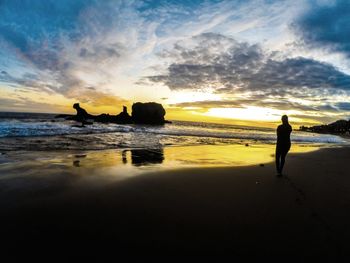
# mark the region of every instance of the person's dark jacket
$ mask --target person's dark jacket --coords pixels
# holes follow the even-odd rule
[[[281,124],[283,125],[279,125],[277,129],[277,147],[280,148],[287,148],[289,149],[291,145],[290,135],[292,131],[292,129],[291,125],[287,124]]]

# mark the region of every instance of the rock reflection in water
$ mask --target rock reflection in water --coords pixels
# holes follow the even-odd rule
[[[131,161],[132,165],[137,166],[143,166],[153,164],[160,164],[163,162],[164,158],[164,153],[162,148],[158,148],[160,149],[138,149],[126,150],[122,152],[122,160],[124,164],[128,163],[127,152],[130,151],[131,155]]]

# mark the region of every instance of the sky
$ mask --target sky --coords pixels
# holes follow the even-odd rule
[[[91,113],[120,113],[124,104],[130,108],[133,102],[146,102],[151,101],[162,103],[167,112],[166,119],[218,122],[268,126],[280,121],[281,115],[287,114],[294,125],[312,125],[350,118],[350,0],[233,0],[181,1],[167,0],[161,1],[143,0],[0,0],[0,111],[73,113],[72,104],[78,102]]]

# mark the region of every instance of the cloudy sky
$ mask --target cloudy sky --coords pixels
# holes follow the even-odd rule
[[[175,1],[127,0],[0,0],[0,111],[57,112],[72,112],[71,105],[77,101],[94,113],[119,113],[123,104],[128,106],[137,101],[155,101],[163,104],[167,110],[167,119],[174,119],[229,122],[240,124],[248,124],[253,122],[273,123],[279,120],[282,114],[288,114],[295,125],[304,124],[323,123],[350,117],[350,0],[247,0]]]

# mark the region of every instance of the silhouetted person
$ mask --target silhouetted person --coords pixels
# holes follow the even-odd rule
[[[77,112],[76,119],[76,120],[81,122],[83,127],[87,122],[87,119],[91,118],[91,115],[87,113],[88,112],[84,109],[80,107],[79,103],[75,103],[73,106],[74,110],[75,108]]]
[[[283,167],[285,162],[285,158],[291,146],[290,135],[292,131],[292,128],[288,122],[288,117],[287,115],[283,115],[281,119],[282,121],[282,125],[279,125],[277,129],[277,136],[276,155],[275,153],[276,161],[276,167],[278,175],[281,176],[282,174]]]

